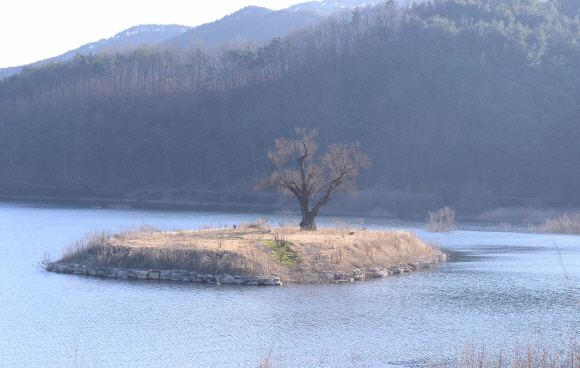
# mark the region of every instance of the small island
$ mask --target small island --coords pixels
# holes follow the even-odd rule
[[[92,231],[63,250],[63,257],[55,262],[47,259],[41,263],[47,271],[91,276],[95,277],[200,282],[220,284],[275,285],[286,283],[345,283],[409,272],[431,267],[447,258],[436,246],[423,243],[414,233],[402,231],[356,229],[341,225],[316,231],[301,231],[296,227],[286,226],[270,227],[267,222],[259,221],[226,228],[212,228],[208,226],[198,230],[188,230],[176,229],[167,231],[146,224],[128,229],[121,229],[116,232]]]

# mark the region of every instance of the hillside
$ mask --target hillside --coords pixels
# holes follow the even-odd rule
[[[252,193],[247,204],[264,204],[262,194],[253,194],[255,183],[272,168],[266,153],[277,137],[290,137],[295,126],[320,129],[321,151],[328,143],[358,141],[374,165],[358,179],[367,212],[390,210],[389,193],[416,194],[425,202],[414,210],[406,204],[403,210],[420,213],[445,203],[462,212],[475,212],[506,204],[537,203],[563,206],[580,205],[580,109],[580,21],[567,11],[567,2],[457,1],[421,4],[404,11],[391,2],[340,13],[315,26],[292,31],[261,46],[241,43],[230,48],[198,46],[179,51],[168,47],[142,48],[113,55],[78,56],[66,64],[31,68],[0,85],[0,193],[9,196],[16,181],[50,186],[71,193],[95,193],[106,189],[133,198],[140,191],[148,191],[147,199],[163,200],[170,191],[172,200],[189,201],[193,191],[211,191],[212,200],[226,202],[233,195]],[[23,196],[36,193],[33,184],[19,192]]]

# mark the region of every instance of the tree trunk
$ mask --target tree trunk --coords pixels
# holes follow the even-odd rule
[[[303,215],[302,221],[300,223],[300,227],[302,231],[313,231],[317,230],[316,224],[313,215],[312,217],[310,213],[305,216]]]
[[[300,223],[300,227],[302,231],[313,231],[317,229],[314,219],[316,215],[310,211],[310,199],[308,195],[303,197],[298,197],[300,204],[302,215],[302,220]]]

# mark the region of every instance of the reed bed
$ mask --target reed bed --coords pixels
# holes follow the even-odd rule
[[[537,230],[540,232],[549,233],[572,234],[580,234],[580,212],[577,212],[573,214],[567,214],[560,216],[546,219],[542,225],[538,226]]]
[[[200,272],[238,275],[243,276],[276,273],[287,282],[308,283],[327,281],[323,272],[334,271],[350,271],[357,268],[384,268],[429,259],[440,252],[434,244],[425,244],[413,232],[367,230],[347,224],[335,222],[327,228],[312,232],[301,232],[294,222],[281,223],[282,226],[272,227],[267,221],[259,220],[249,223],[238,224],[234,227],[223,228],[227,224],[207,225],[197,230],[174,229],[170,231],[144,223],[140,227],[119,228],[113,233],[92,228],[83,238],[74,241],[64,249],[59,263],[77,263],[100,267],[115,267],[125,269],[185,269]]]
[[[539,339],[516,345],[511,351],[498,351],[492,354],[483,346],[477,347],[471,342],[466,343],[456,352],[456,356],[452,359],[439,360],[433,363],[418,365],[430,368],[580,368],[580,343],[572,337],[566,346],[558,348],[552,346]],[[276,357],[270,350],[267,354],[260,354],[258,361],[257,368],[291,368],[295,366],[288,363],[280,357]],[[368,366],[364,363],[364,357],[353,352],[350,358],[352,367]]]
[[[576,338],[570,338],[569,343],[562,347],[555,347],[539,339],[521,344],[516,344],[512,351],[504,352],[500,350],[496,352],[491,353],[487,351],[484,345],[477,347],[471,342],[467,343],[459,350],[454,359],[443,362],[444,361],[437,362],[427,366],[431,368],[533,368],[576,368],[580,367],[580,344]]]

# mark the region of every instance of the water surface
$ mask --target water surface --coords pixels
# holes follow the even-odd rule
[[[566,276],[573,287],[580,288],[580,237],[511,232],[485,224],[463,224],[460,229],[446,234],[424,232],[420,223],[375,219],[362,219],[364,226],[375,228],[402,228],[416,231],[423,239],[437,241],[450,256],[450,262],[429,271],[353,284],[273,287],[223,286],[147,281],[110,280],[45,272],[37,266],[45,251],[57,258],[62,248],[71,240],[82,235],[91,227],[114,230],[118,226],[140,225],[143,221],[170,229],[174,227],[196,229],[205,224],[229,225],[265,216],[257,214],[66,208],[41,204],[0,202],[0,367],[69,367],[78,346],[77,358],[87,363],[97,362],[99,367],[252,367],[269,352],[292,367],[418,366],[432,359],[452,357],[466,340],[484,344],[488,350],[505,349],[536,335],[555,345],[566,344],[569,335],[580,335],[580,307],[573,298]],[[359,223],[359,219],[339,218],[346,222]],[[321,218],[319,222],[333,222],[335,218]],[[279,217],[269,215],[272,223]]]

